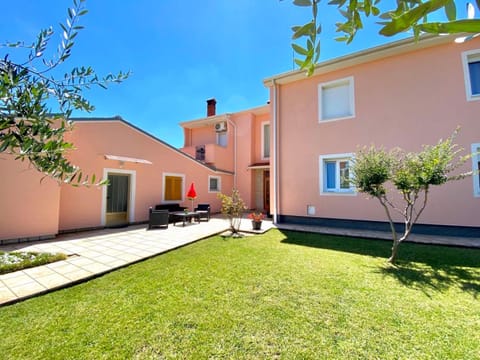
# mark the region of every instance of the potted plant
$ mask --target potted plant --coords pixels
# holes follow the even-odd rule
[[[261,228],[262,221],[264,218],[264,214],[260,212],[255,212],[255,211],[251,213],[247,216],[252,220],[252,226],[253,230],[260,230]]]

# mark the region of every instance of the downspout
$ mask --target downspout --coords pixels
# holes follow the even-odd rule
[[[232,126],[234,130],[234,185],[234,189],[237,189],[237,128],[235,123],[231,120],[230,119],[230,114],[227,114],[227,122],[232,125]]]
[[[274,224],[278,224],[278,211],[279,203],[278,180],[278,163],[279,165],[278,156],[278,140],[277,119],[278,115],[277,110],[277,85],[274,78],[272,81],[273,89],[272,119],[273,149],[273,207],[273,220]]]

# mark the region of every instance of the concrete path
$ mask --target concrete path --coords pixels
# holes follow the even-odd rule
[[[140,225],[117,229],[105,229],[101,230],[62,235],[52,240],[6,245],[0,246],[0,251],[35,251],[42,252],[63,253],[69,256],[66,260],[2,275],[0,275],[0,306],[12,303],[72,285],[96,277],[114,270],[169,251],[208,237],[225,232],[228,228],[228,221],[220,217],[212,217],[209,222],[187,224],[184,228],[179,222],[175,227],[171,223],[167,229],[160,228],[146,231],[146,225]],[[264,221],[261,231],[251,231],[251,224],[249,220],[243,219],[240,230],[255,233],[265,232],[273,226],[271,221]]]

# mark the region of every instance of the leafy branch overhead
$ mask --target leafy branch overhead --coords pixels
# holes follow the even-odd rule
[[[398,0],[394,9],[384,10],[383,7],[392,5],[384,0],[332,0],[327,3],[331,6],[336,6],[344,21],[336,23],[336,31],[342,34],[336,40],[350,43],[355,37],[358,31],[363,29],[365,19],[371,17],[377,19],[381,27],[378,34],[389,37],[404,32],[411,31],[416,38],[425,33],[436,34],[451,34],[464,33],[471,34],[467,39],[475,36],[480,33],[480,19],[474,19],[474,5],[467,3],[467,19],[458,19],[456,2],[452,0]],[[293,34],[291,38],[297,42],[292,44],[293,49],[297,55],[295,62],[301,69],[305,69],[308,75],[312,74],[320,56],[320,41],[321,25],[319,21],[319,0],[293,0],[294,5],[302,7],[310,7],[312,11],[312,20],[304,25],[292,27]],[[447,20],[442,22],[429,20],[429,15],[439,14],[442,10]],[[299,39],[305,40],[304,46],[298,44]],[[477,11],[480,7],[480,0],[476,0]]]
[[[313,74],[314,66],[318,61],[320,56],[320,41],[319,36],[321,32],[321,26],[318,22],[318,5],[321,0],[294,0],[293,3],[298,6],[308,6],[312,8],[312,20],[304,25],[300,26],[293,26],[292,29],[293,32],[292,39],[297,40],[302,38],[306,38],[306,45],[302,46],[296,43],[292,43],[293,50],[299,55],[303,56],[303,59],[295,58],[294,61],[301,69],[306,69],[309,76]]]
[[[0,152],[14,155],[16,160],[27,161],[40,172],[56,180],[77,185],[84,185],[97,183],[95,177],[83,176],[81,170],[69,162],[65,155],[74,146],[64,140],[64,134],[71,129],[72,124],[69,120],[73,110],[77,110],[91,112],[95,108],[83,95],[83,91],[94,86],[105,88],[111,83],[119,83],[128,78],[129,73],[110,74],[100,78],[91,67],[75,67],[60,78],[52,75],[54,69],[61,66],[71,55],[75,39],[84,26],[78,24],[81,17],[89,12],[84,6],[84,0],[73,0],[73,8],[68,8],[68,14],[64,24],[60,24],[61,38],[53,56],[49,58],[45,55],[51,43],[54,32],[51,27],[40,31],[35,42],[29,44],[19,41],[0,44],[0,49],[20,52],[26,49],[28,53],[23,61],[16,61],[11,59],[15,54],[5,53],[0,60]],[[56,115],[52,115],[52,111],[48,106],[56,102]]]

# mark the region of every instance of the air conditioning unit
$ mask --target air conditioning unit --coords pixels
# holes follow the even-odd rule
[[[215,124],[215,131],[218,132],[223,132],[227,130],[227,123],[225,122],[220,122]]]

